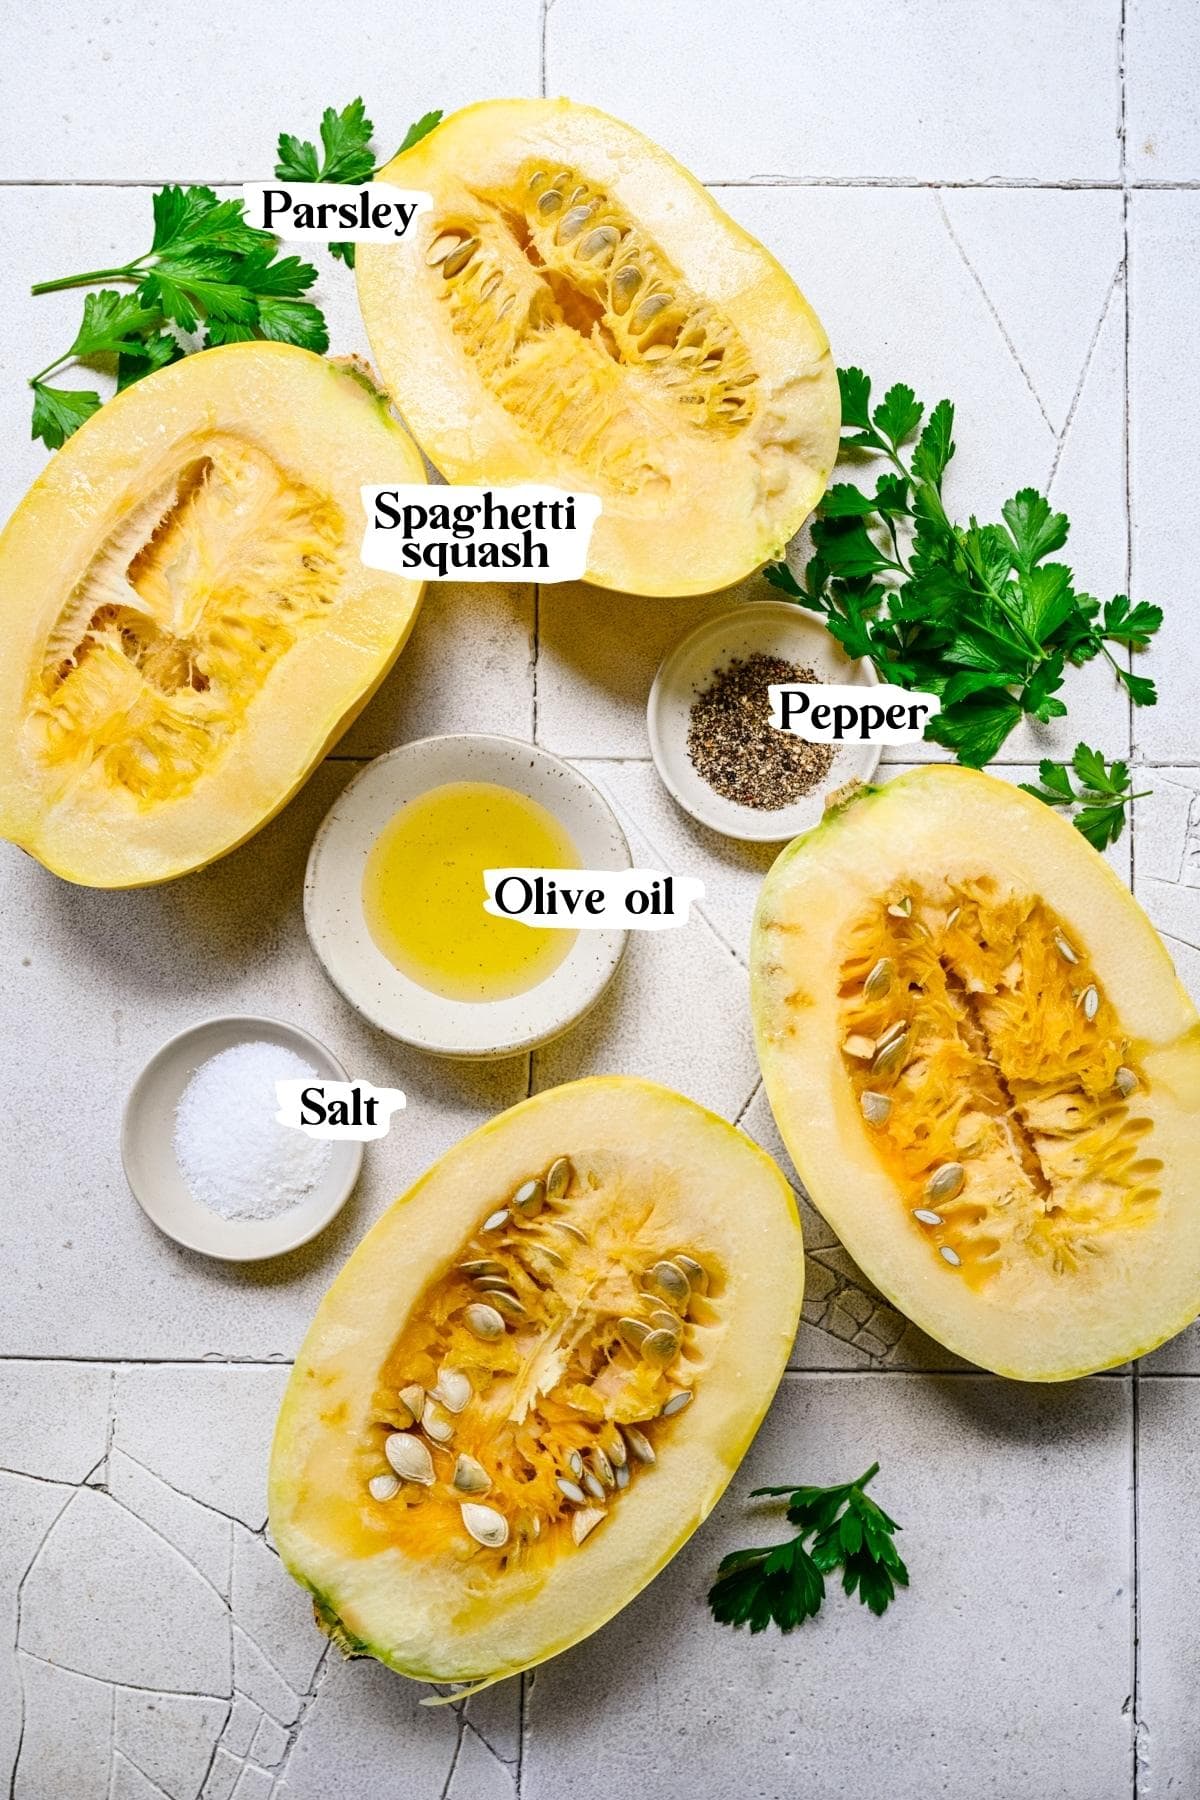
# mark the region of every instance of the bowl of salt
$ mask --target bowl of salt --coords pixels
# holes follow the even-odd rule
[[[325,1046],[302,1029],[281,1021],[250,1016],[224,1016],[193,1025],[164,1044],[147,1063],[129,1094],[122,1123],[121,1153],[131,1191],[155,1226],[182,1246],[225,1261],[251,1261],[276,1256],[310,1241],[336,1216],[354,1188],[361,1168],[364,1145],[358,1141],[319,1139],[276,1120],[275,1081],[302,1078],[346,1082],[346,1072]]]

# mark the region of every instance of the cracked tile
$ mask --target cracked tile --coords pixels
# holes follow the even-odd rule
[[[287,1573],[279,1559],[261,1540],[235,1525],[234,1532],[233,1607],[238,1623],[276,1670],[299,1695],[308,1690],[327,1647],[327,1640],[314,1624],[311,1599]]]
[[[105,1457],[113,1371],[98,1364],[48,1363],[0,1360],[0,1466],[51,1480],[80,1483]]]
[[[692,820],[674,801],[661,782],[652,762],[594,762],[580,760],[577,767],[605,792],[627,831],[635,828],[651,850],[655,866],[705,881],[705,897],[698,910],[743,964],[748,958],[750,919],[763,879],[779,850],[779,845],[743,844],[724,838]]]
[[[1020,189],[946,189],[940,196],[947,220],[963,256],[982,289],[1055,434],[1062,432],[1123,256],[1123,208],[1119,192],[1024,188]],[[1119,395],[1113,430],[1120,430]]]
[[[153,1689],[221,1696],[230,1693],[231,1670],[228,1614],[221,1598],[184,1556],[107,1495],[81,1487],[57,1519],[24,1583],[19,1646],[34,1655],[97,1679]]]
[[[235,1623],[232,1631],[235,1685],[239,1692],[250,1697],[282,1726],[290,1727],[300,1715],[302,1702],[249,1636]]]
[[[241,1761],[218,1747],[203,1788],[201,1800],[230,1800],[243,1766]]]
[[[117,1691],[114,1743],[143,1774],[174,1800],[195,1800],[211,1760],[214,1742],[221,1734],[229,1709],[227,1702],[186,1695],[155,1694],[125,1689]]]
[[[117,1388],[114,1444],[175,1489],[219,1513],[235,1518],[250,1530],[259,1531],[267,1519],[266,1470],[275,1420],[289,1372],[287,1368],[244,1368],[236,1364],[138,1366],[121,1371]]]
[[[259,1726],[265,1716],[260,1708],[243,1694],[239,1693],[234,1696],[233,1705],[224,1728],[220,1735],[222,1748],[233,1756],[244,1758],[248,1753]]]
[[[12,1647],[17,1639],[20,1585],[56,1519],[71,1498],[71,1489],[0,1471],[0,1612],[4,1647],[0,1657],[0,1784],[7,1783],[16,1757],[22,1729],[23,1701],[17,1655]]]
[[[1200,407],[1200,362],[1178,351],[1192,329],[1194,275],[1200,256],[1200,191],[1134,193],[1130,197],[1130,486],[1133,532],[1132,594],[1164,606],[1164,625],[1138,666],[1159,680],[1159,703],[1135,714],[1135,740],[1141,757],[1156,763],[1194,763],[1198,758],[1194,695],[1200,683],[1200,648],[1193,608],[1187,603],[1195,582],[1191,535],[1181,524],[1194,516],[1200,465],[1193,424]]]
[[[812,1791],[827,1800],[888,1793],[904,1800],[936,1794],[994,1800],[1053,1792],[1056,1800],[1121,1800],[1129,1794],[1130,1720],[1122,1708],[1132,1680],[1129,1384],[1100,1380],[1045,1390],[978,1377],[833,1376],[787,1376],[762,1429],[713,1518],[619,1619],[538,1671],[530,1693],[522,1785],[525,1800],[607,1800],[613,1790],[611,1721],[620,1720],[621,1743],[636,1746],[639,1791],[661,1800],[693,1800],[697,1793],[775,1796]],[[872,1492],[899,1517],[912,1584],[881,1621],[837,1591],[817,1619],[791,1635],[754,1638],[711,1622],[703,1598],[720,1557],[739,1545],[778,1537],[777,1521],[757,1515],[747,1500],[751,1487],[780,1480],[848,1480],[876,1457],[883,1466]],[[920,1745],[919,1756],[898,1755],[897,1745]],[[1030,1529],[1033,1519],[1053,1519],[1053,1530]],[[1176,1663],[1183,1698],[1186,1661]]]
[[[220,1595],[227,1600],[230,1586],[231,1523],[160,1481],[116,1447],[109,1459],[107,1489],[111,1497],[142,1519],[169,1542],[208,1579]]]
[[[268,1800],[274,1787],[275,1777],[272,1772],[248,1763],[244,1767],[234,1788],[231,1800]]]
[[[276,1768],[280,1762],[289,1742],[288,1733],[272,1719],[264,1715],[260,1723],[251,1748],[251,1753],[256,1763],[268,1768]]]
[[[163,1789],[152,1781],[127,1758],[119,1752],[114,1752],[112,1763],[112,1781],[107,1800],[171,1800],[170,1795],[165,1795]]]
[[[331,1780],[336,1781],[338,1771],[354,1768],[355,1800],[396,1800],[397,1782],[402,1779],[406,1793],[431,1800],[445,1791],[461,1729],[455,1711],[449,1707],[423,1707],[418,1703],[426,1690],[370,1661],[338,1661],[331,1663],[287,1762],[276,1800],[328,1800]],[[471,1733],[464,1734],[472,1746],[467,1765],[472,1784],[452,1800],[513,1800],[513,1779],[504,1764],[484,1750],[478,1758]],[[519,1686],[514,1682],[504,1684],[515,1721]]]
[[[517,1789],[512,1771],[499,1761],[483,1740],[468,1727],[463,1733],[452,1775],[445,1793],[445,1800],[503,1800],[516,1800]]]
[[[1150,790],[1147,797],[1136,803],[1138,857],[1135,887],[1137,898],[1162,936],[1179,975],[1194,999],[1200,1001],[1200,769],[1169,768],[1135,769],[1139,788]]]
[[[110,1686],[24,1654],[18,1658],[24,1697],[24,1732],[12,1783],[13,1800],[107,1800],[114,1697]]]
[[[632,0],[613,0],[602,9],[587,0],[555,0],[547,19],[547,92],[586,95],[591,103],[635,122],[704,179],[836,178],[930,180],[1118,178],[1118,0],[1078,0],[1048,8],[1027,0],[947,8],[936,0],[916,0],[882,14],[872,0],[809,0],[801,15],[780,0],[769,0],[738,16],[736,55],[727,49],[730,14],[694,0],[665,0],[654,11],[654,35],[647,34],[647,13]],[[714,129],[717,121],[736,121],[736,129]]]

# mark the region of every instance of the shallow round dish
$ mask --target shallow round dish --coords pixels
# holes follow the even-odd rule
[[[204,1021],[172,1037],[150,1058],[129,1093],[122,1120],[121,1155],[129,1187],[147,1215],[160,1230],[183,1246],[224,1261],[254,1261],[278,1255],[311,1241],[336,1216],[353,1190],[362,1165],[363,1143],[333,1139],[324,1177],[309,1198],[268,1219],[226,1219],[191,1196],[173,1148],[176,1106],[192,1074],[213,1056],[240,1043],[267,1042],[300,1055],[325,1080],[347,1081],[347,1073],[326,1047],[304,1030],[282,1021],[233,1014]]]
[[[661,780],[681,807],[699,822],[728,837],[746,841],[785,841],[819,823],[827,794],[854,778],[869,782],[879,762],[881,746],[855,743],[839,745],[827,777],[790,806],[769,812],[734,803],[716,792],[693,767],[687,748],[690,711],[695,700],[711,685],[714,674],[735,660],[761,654],[779,656],[830,683],[875,686],[878,678],[869,660],[851,661],[819,621],[789,602],[765,601],[745,603],[700,624],[677,644],[660,665],[648,699],[648,729],[653,758]]]
[[[489,782],[510,788],[540,803],[559,820],[574,844],[583,868],[622,869],[630,866],[629,849],[618,822],[601,793],[569,764],[527,743],[499,736],[459,734],[414,741],[371,762],[349,785],[321,824],[308,859],[304,900],[305,921],[312,946],[337,988],[368,1020],[397,1039],[423,1050],[452,1057],[496,1058],[533,1048],[566,1030],[598,1000],[618,967],[628,934],[620,930],[580,930],[567,956],[543,981],[520,995],[492,1001],[470,1002],[442,998],[400,972],[375,944],[364,917],[362,894],[365,863],[376,838],[401,806],[436,786],[459,781]]]

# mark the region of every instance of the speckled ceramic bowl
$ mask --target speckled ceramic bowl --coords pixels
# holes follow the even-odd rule
[[[653,758],[661,780],[681,807],[701,823],[726,836],[745,841],[784,842],[820,822],[826,796],[854,778],[869,782],[882,754],[878,744],[846,743],[838,746],[827,776],[793,804],[770,812],[735,803],[714,790],[692,765],[687,746],[691,707],[712,682],[715,673],[736,659],[744,660],[756,654],[782,657],[795,666],[812,669],[819,680],[839,684],[877,686],[876,672],[868,660],[852,661],[816,617],[788,601],[745,602],[697,626],[665,657],[652,686],[648,704],[648,729]]]
[[[296,1053],[326,1081],[347,1081],[346,1070],[322,1043],[298,1027],[275,1019],[230,1014],[191,1025],[164,1044],[149,1060],[129,1093],[122,1122],[121,1156],[131,1191],[155,1226],[184,1247],[224,1261],[255,1261],[279,1255],[310,1241],[338,1214],[357,1182],[363,1159],[362,1141],[334,1140],[324,1175],[308,1197],[268,1219],[225,1218],[193,1197],[175,1157],[174,1142],[176,1107],[193,1073],[210,1058],[239,1044],[266,1042]]]
[[[628,935],[622,931],[580,931],[566,957],[543,981],[522,994],[494,1001],[466,1002],[442,998],[399,971],[375,944],[364,917],[362,892],[365,864],[375,840],[400,807],[436,786],[459,781],[489,782],[510,788],[541,804],[557,818],[575,845],[582,868],[624,869],[630,866],[630,851],[616,818],[600,792],[567,763],[527,743],[499,736],[462,734],[419,740],[374,760],[349,785],[321,824],[308,859],[304,901],[305,921],[311,943],[334,985],[369,1021],[397,1039],[436,1054],[464,1058],[498,1058],[535,1047],[555,1037],[579,1019],[600,997],[618,966]]]

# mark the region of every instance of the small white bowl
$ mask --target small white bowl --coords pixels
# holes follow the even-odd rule
[[[267,1042],[298,1054],[325,1080],[347,1081],[346,1072],[325,1046],[301,1028],[274,1019],[232,1015],[212,1019],[188,1028],[165,1043],[146,1064],[129,1093],[122,1120],[121,1155],[129,1187],[146,1214],[161,1231],[185,1247],[225,1261],[244,1262],[276,1256],[307,1243],[331,1222],[352,1192],[362,1167],[363,1143],[334,1139],[324,1175],[310,1197],[268,1219],[227,1219],[193,1198],[173,1152],[177,1103],[194,1072],[212,1056],[241,1043]]]
[[[877,767],[882,747],[855,742],[839,745],[827,778],[791,805],[771,812],[738,804],[717,793],[694,768],[686,748],[692,704],[712,683],[715,673],[733,661],[759,654],[778,656],[799,667],[810,668],[823,682],[875,686],[878,678],[869,660],[852,661],[817,618],[788,601],[747,602],[700,624],[674,647],[658,669],[648,701],[648,729],[653,759],[664,785],[683,809],[701,823],[726,836],[745,841],[775,842],[787,840],[819,823],[827,794],[855,778],[869,782]]]
[[[401,806],[436,786],[459,781],[488,782],[507,787],[540,803],[557,818],[575,845],[583,868],[623,869],[631,866],[629,848],[616,818],[601,793],[572,766],[528,743],[499,736],[464,734],[418,740],[377,758],[352,780],[320,826],[308,859],[304,899],[305,922],[312,946],[336,987],[369,1021],[393,1037],[422,1050],[457,1058],[499,1058],[538,1046],[569,1028],[599,999],[619,965],[628,934],[620,930],[581,930],[564,960],[543,981],[522,994],[494,1001],[466,1002],[440,997],[401,972],[375,944],[365,920],[362,896],[364,868],[373,843]]]

